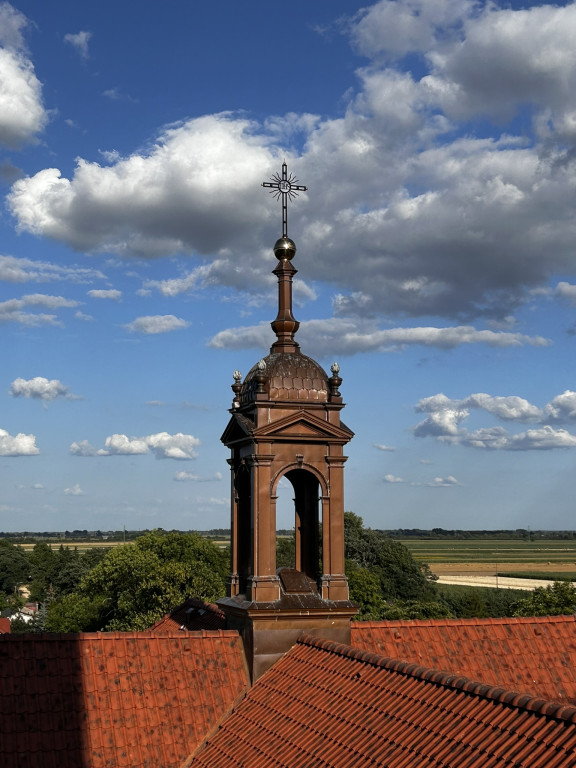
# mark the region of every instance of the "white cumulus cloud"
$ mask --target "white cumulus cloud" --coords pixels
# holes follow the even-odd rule
[[[530,421],[539,420],[542,415],[542,410],[523,398],[515,396],[493,396],[483,393],[473,394],[466,398],[458,400],[453,400],[441,393],[436,395],[420,400],[415,407],[416,412],[441,413],[449,410],[476,409],[483,410],[494,415],[503,420],[518,421]]]
[[[565,392],[554,397],[543,409],[543,420],[548,423],[574,421],[576,421],[576,392],[567,389]]]
[[[12,188],[9,202],[21,228],[61,240],[80,250],[93,250],[150,255],[170,255],[183,251],[214,252],[231,243],[234,231],[246,234],[252,228],[258,232],[267,217],[267,202],[259,187],[273,163],[269,149],[254,137],[255,125],[244,119],[234,119],[227,115],[214,115],[200,118],[164,130],[147,154],[116,159],[110,167],[79,160],[72,180],[62,178],[59,169],[45,169],[32,177],[18,180]],[[92,223],[89,232],[82,220],[86,214]]]
[[[363,352],[383,351],[418,345],[447,349],[466,344],[485,344],[491,347],[530,346],[545,346],[549,342],[542,337],[536,337],[502,331],[479,330],[471,326],[398,328],[380,330],[372,327],[364,321],[357,318],[333,318],[325,320],[311,320],[302,322],[298,332],[298,341],[313,355],[336,354],[351,355]],[[234,349],[269,347],[274,338],[269,322],[263,322],[257,325],[226,329],[216,334],[209,342],[211,347]]]
[[[148,335],[164,333],[187,328],[190,324],[189,322],[177,317],[173,315],[157,315],[155,316],[146,316],[140,317],[125,326],[131,332],[142,333]]]
[[[37,455],[40,452],[36,445],[36,439],[34,435],[19,433],[14,436],[10,435],[6,430],[0,429],[0,456],[12,457]]]
[[[72,455],[88,457],[89,456],[94,456],[98,455],[97,449],[90,444],[86,439],[82,441],[74,442],[70,445],[69,451]]]
[[[74,283],[86,283],[96,279],[103,279],[104,275],[98,270],[89,268],[71,267],[31,259],[0,255],[0,281],[15,283],[34,282],[67,281]]]
[[[0,303],[0,324],[11,322],[19,323],[26,326],[53,325],[63,325],[56,315],[39,312],[28,312],[27,308],[36,309],[40,307],[52,310],[58,310],[62,308],[70,308],[78,306],[79,302],[61,297],[39,294],[25,295],[20,299],[10,299]]]
[[[79,399],[79,396],[72,394],[67,386],[56,379],[49,380],[44,377],[35,377],[28,380],[19,377],[12,382],[9,391],[13,397],[20,397],[50,401],[58,398],[67,399]]]
[[[85,495],[85,493],[78,483],[70,487],[64,489],[64,495],[79,496]]]
[[[557,295],[566,300],[570,302],[571,304],[576,306],[576,285],[564,281],[560,281],[557,285],[555,291]]]
[[[87,292],[90,297],[97,299],[103,299],[120,300],[122,296],[122,291],[115,289],[92,289]]]
[[[77,33],[68,33],[64,35],[64,41],[72,46],[83,59],[87,59],[89,55],[88,45],[93,33],[84,30]]]
[[[96,449],[92,444],[85,440],[72,443],[69,450],[72,455],[88,457],[99,456],[130,455],[144,455],[152,452],[158,459],[190,460],[198,456],[197,449],[200,444],[200,440],[191,435],[180,433],[172,435],[166,432],[162,432],[142,437],[129,437],[123,434],[114,434],[106,438],[104,448]]]
[[[222,481],[222,475],[219,471],[210,476],[202,476],[189,472],[181,471],[174,474],[174,480],[180,482],[203,482]]]
[[[462,399],[451,399],[441,393],[421,400],[415,406],[416,411],[428,415],[411,430],[416,437],[433,437],[442,442],[481,449],[514,451],[531,450],[545,450],[576,447],[576,435],[563,428],[556,428],[555,424],[576,422],[576,393],[568,390],[554,398],[541,409],[523,398],[515,396],[496,397],[483,393],[474,394]],[[522,432],[513,433],[499,425],[469,430],[461,424],[467,420],[474,409],[489,414],[504,422],[536,425]]]
[[[47,123],[48,115],[42,103],[42,86],[35,73],[33,64],[25,49],[22,33],[28,22],[25,16],[8,3],[3,1],[0,6],[0,144],[10,148],[19,148],[24,144],[34,141]]]
[[[425,484],[429,487],[453,487],[462,485],[460,484],[455,477],[450,475],[446,477],[436,477],[431,481]]]

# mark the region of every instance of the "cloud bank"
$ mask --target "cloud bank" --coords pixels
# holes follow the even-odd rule
[[[414,410],[428,415],[412,429],[415,437],[433,437],[441,442],[480,449],[514,451],[541,450],[576,447],[576,436],[561,425],[576,423],[576,392],[567,390],[540,408],[517,396],[493,396],[483,393],[474,394],[459,400],[448,398],[442,393],[420,400]],[[492,415],[498,420],[510,423],[531,424],[535,426],[514,434],[500,425],[469,430],[462,425],[474,410]]]
[[[165,432],[155,434],[143,437],[129,437],[123,434],[114,434],[106,438],[104,448],[96,449],[86,440],[72,443],[69,450],[72,455],[85,457],[127,455],[142,455],[153,453],[157,459],[165,459],[188,460],[196,458],[198,454],[196,449],[200,444],[200,440],[190,435],[179,433],[172,435]]]
[[[340,298],[337,310],[349,317],[373,317],[378,315],[439,316],[453,320],[508,316],[526,301],[532,288],[544,285],[555,270],[576,274],[573,192],[576,185],[576,58],[572,35],[576,24],[576,5],[545,5],[519,10],[466,1],[382,0],[348,23],[351,43],[366,60],[340,118],[324,119],[310,114],[285,114],[258,121],[233,113],[205,115],[162,129],[153,143],[126,157],[110,154],[108,165],[80,158],[70,179],[53,167],[14,182],[7,202],[20,230],[52,238],[78,250],[153,257],[187,253],[200,261],[185,277],[163,283],[163,292],[220,285],[246,290],[269,290],[270,247],[277,233],[277,209],[259,187],[286,155],[291,169],[310,189],[299,201],[296,236],[307,256],[307,277],[331,283]],[[403,69],[406,56],[419,55],[423,68],[418,78]],[[475,137],[469,125],[478,118],[486,122],[482,137]],[[385,346],[393,342],[384,334],[368,344]],[[519,337],[509,343],[531,343]]]
[[[29,312],[28,309],[45,308],[55,310],[77,307],[79,302],[62,297],[42,294],[24,295],[21,299],[10,299],[0,303],[0,324],[11,322],[18,323],[26,326],[55,325],[62,325],[56,314],[50,314],[42,312]]]
[[[405,347],[418,345],[446,349],[450,349],[465,344],[485,344],[491,347],[545,346],[549,343],[544,337],[501,331],[479,330],[471,326],[439,327],[411,327],[383,329],[375,328],[373,323],[352,319],[333,318],[326,320],[312,320],[301,322],[297,340],[312,354],[322,355],[329,349],[336,349],[343,355],[401,349]],[[275,338],[268,322],[263,322],[258,325],[227,329],[219,332],[208,342],[211,347],[234,349],[255,348],[264,349],[270,346]]]

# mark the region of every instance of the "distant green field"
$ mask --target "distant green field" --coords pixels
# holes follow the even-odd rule
[[[401,542],[407,547],[415,558],[430,564],[439,563],[557,563],[576,563],[576,541],[568,540],[539,540],[535,541],[503,540],[472,540],[468,539],[456,540],[433,540],[401,538]]]
[[[496,574],[499,576],[511,578],[538,579],[556,581],[576,581],[576,565],[573,571],[540,571],[536,570],[526,571],[508,571]]]
[[[104,549],[115,547],[120,545],[124,542],[118,541],[97,541],[99,542],[81,541],[77,542],[64,540],[60,540],[56,541],[49,541],[43,542],[48,544],[53,550],[58,550],[62,546],[72,549],[76,549],[81,553],[93,548]],[[32,551],[35,545],[34,543],[26,543],[17,545],[26,551]],[[131,542],[127,542],[129,545]]]

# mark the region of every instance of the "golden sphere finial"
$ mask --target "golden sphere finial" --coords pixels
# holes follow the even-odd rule
[[[275,242],[274,249],[275,256],[279,260],[286,260],[291,261],[296,253],[296,246],[293,240],[287,237],[282,237]]]

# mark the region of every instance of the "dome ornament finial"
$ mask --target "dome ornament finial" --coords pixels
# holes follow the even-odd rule
[[[282,240],[287,240],[293,244],[291,240],[289,240],[287,230],[287,210],[288,196],[292,200],[297,196],[298,192],[307,190],[307,186],[299,185],[295,176],[291,172],[288,176],[286,160],[282,164],[282,174],[275,173],[272,177],[270,182],[263,182],[262,186],[270,189],[276,200],[281,198],[282,206]],[[276,248],[281,241],[279,240],[276,244],[274,249],[276,253]]]
[[[261,359],[257,364],[257,373],[255,377],[257,385],[256,391],[257,395],[265,395],[266,371],[266,363],[265,359]]]
[[[339,376],[340,368],[339,364],[335,361],[331,366],[331,370],[332,374],[328,381],[330,392],[330,398],[332,402],[341,402],[341,395],[339,388],[342,383],[342,378]]]
[[[234,393],[233,404],[234,409],[240,407],[240,395],[242,388],[242,375],[240,371],[236,369],[233,374],[234,384],[230,385]]]

